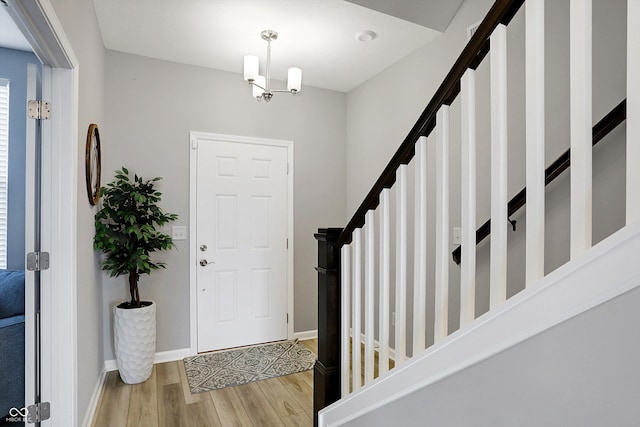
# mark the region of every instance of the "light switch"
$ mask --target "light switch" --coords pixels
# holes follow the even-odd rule
[[[187,238],[187,227],[185,226],[172,226],[172,239],[175,240],[186,240]]]

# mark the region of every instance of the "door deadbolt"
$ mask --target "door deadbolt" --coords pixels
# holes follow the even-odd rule
[[[204,244],[200,246],[200,250],[204,252],[204,251],[208,251],[206,250],[208,249],[206,245],[205,246]]]

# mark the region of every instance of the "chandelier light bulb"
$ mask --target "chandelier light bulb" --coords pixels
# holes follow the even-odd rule
[[[298,93],[301,89],[302,70],[296,67],[292,67],[288,69],[287,89],[293,93]]]
[[[254,81],[257,79],[259,71],[258,72],[259,66],[259,60],[257,56],[252,55],[248,55],[244,57],[244,80],[248,82],[250,81]]]

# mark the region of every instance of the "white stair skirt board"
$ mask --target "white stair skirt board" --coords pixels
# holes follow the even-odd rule
[[[562,322],[640,286],[640,267],[636,259],[640,249],[640,222],[620,230],[596,245],[581,256],[562,266],[531,286],[511,298],[494,310],[486,313],[413,359],[407,362],[353,394],[322,410],[319,414],[319,426],[339,426],[364,414],[388,404],[484,360]]]

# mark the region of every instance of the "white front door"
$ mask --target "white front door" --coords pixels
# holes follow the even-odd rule
[[[199,352],[285,339],[287,335],[287,200],[288,194],[287,163],[288,155],[286,147],[203,139],[197,139],[196,232],[197,274],[197,323]]]

